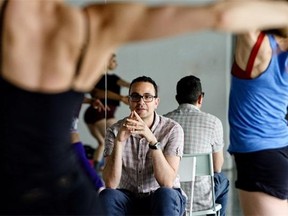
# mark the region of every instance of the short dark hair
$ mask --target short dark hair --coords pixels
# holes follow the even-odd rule
[[[176,89],[177,95],[176,94],[176,99],[179,104],[187,103],[194,104],[197,102],[198,98],[202,93],[202,89],[201,82],[199,78],[192,75],[190,75],[185,77],[184,77],[178,81]]]
[[[145,76],[142,76],[138,77],[133,80],[132,81],[129,88],[129,93],[130,95],[131,88],[134,83],[141,82],[146,82],[151,83],[154,87],[155,92],[155,96],[158,97],[158,87],[156,83],[152,78]]]

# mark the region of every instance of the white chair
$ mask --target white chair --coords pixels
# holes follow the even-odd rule
[[[193,216],[205,215],[209,214],[213,214],[219,216],[220,214],[220,209],[222,208],[221,204],[219,204],[215,203],[215,199],[214,182],[214,175],[213,162],[213,158],[212,153],[208,153],[206,154],[189,154],[189,156],[193,156],[196,157],[196,176],[209,176],[211,180],[212,196],[212,201],[211,208],[207,209],[208,210],[193,211]]]
[[[180,162],[178,173],[180,176],[180,180],[181,186],[184,182],[186,185],[185,184],[186,188],[188,185],[189,189],[189,191],[188,195],[185,190],[186,195],[187,194],[188,198],[185,210],[185,215],[187,216],[191,216],[192,214],[192,207],[193,195],[195,178],[196,162],[196,157],[189,155],[183,155],[183,156]]]

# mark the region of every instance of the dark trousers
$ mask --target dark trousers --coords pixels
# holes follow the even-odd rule
[[[105,189],[99,194],[100,202],[102,207],[103,215],[107,216],[111,216],[138,215],[155,215],[162,216],[160,215],[182,216],[185,210],[186,198],[182,194],[180,189],[175,189],[162,187],[157,189],[157,190],[150,194],[144,194],[140,195],[129,192],[131,191],[120,189]]]
[[[221,216],[225,216],[226,215],[226,211],[228,199],[229,183],[229,181],[225,174],[221,172],[222,173],[214,173],[214,180],[215,188],[214,186],[215,192],[215,202],[218,203],[222,205],[222,209],[220,210],[220,214]]]

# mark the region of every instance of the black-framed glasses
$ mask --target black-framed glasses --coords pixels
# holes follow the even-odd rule
[[[201,92],[201,96],[204,97],[205,96],[205,92]]]
[[[143,96],[139,94],[134,93],[130,95],[129,94],[129,99],[133,102],[139,102],[142,98],[144,102],[152,102],[154,98],[157,98],[157,96],[154,96],[150,94],[143,94]]]

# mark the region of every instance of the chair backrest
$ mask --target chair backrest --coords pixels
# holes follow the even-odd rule
[[[216,211],[216,205],[219,205],[215,203],[215,199],[214,180],[214,175],[213,158],[212,151],[211,153],[199,154],[194,154],[188,155],[196,157],[197,164],[196,165],[196,176],[209,176],[210,178],[211,185],[212,191],[212,206],[211,210]]]
[[[184,154],[180,162],[178,173],[180,176],[180,182],[182,186],[182,183],[188,184],[189,190],[186,190],[190,193],[188,195],[186,191],[185,191],[189,199],[187,200],[188,202],[185,209],[186,209],[186,215],[192,215],[192,210],[194,185],[195,180],[196,164],[196,157],[190,155],[186,155]]]
[[[196,165],[196,176],[214,176],[213,159],[212,153],[208,153],[204,154],[188,154],[188,155],[196,157],[197,164]]]

